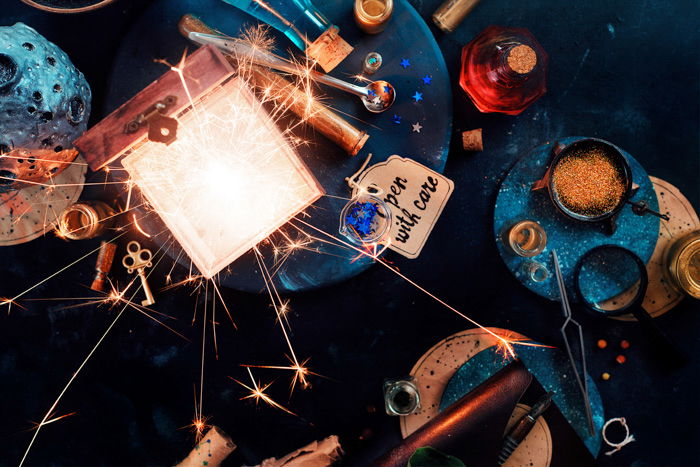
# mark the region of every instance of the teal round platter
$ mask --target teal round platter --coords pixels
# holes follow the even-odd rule
[[[394,12],[385,30],[379,35],[364,35],[355,24],[352,11],[353,2],[345,0],[328,0],[315,3],[340,30],[341,36],[354,47],[353,52],[330,74],[348,80],[361,73],[364,57],[374,50],[382,55],[382,66],[371,78],[388,80],[396,88],[397,96],[394,105],[384,113],[374,114],[368,112],[357,97],[330,88],[321,88],[330,106],[346,116],[357,127],[367,132],[371,137],[357,156],[352,157],[309,127],[301,136],[313,142],[297,150],[327,193],[308,210],[304,221],[337,237],[340,212],[350,196],[350,190],[344,179],[356,172],[369,153],[373,154],[372,163],[382,162],[394,154],[409,157],[434,170],[442,172],[446,163],[452,125],[452,97],[449,77],[443,56],[428,27],[407,0],[395,0]],[[235,37],[245,26],[258,24],[257,20],[240,10],[219,0],[156,0],[140,17],[125,36],[115,57],[107,99],[107,112],[115,109],[165,72],[167,68],[153,59],[162,59],[176,64],[185,49],[194,46],[179,35],[177,24],[183,14],[193,14],[215,29]],[[349,279],[370,267],[374,261],[365,257],[358,259],[356,251],[319,241],[312,242],[306,249],[298,249],[281,262],[275,259],[274,244],[284,244],[284,237],[273,233],[272,242],[263,242],[259,246],[279,292],[310,290]],[[266,288],[253,252],[247,252],[218,276],[221,284],[237,290],[260,292]],[[282,34],[271,30],[278,43],[278,53],[284,55],[290,50],[298,56],[302,53]],[[189,259],[176,248],[167,248],[168,254],[189,271]],[[160,232],[163,228],[156,214],[151,214],[142,222],[142,226]],[[157,246],[170,245],[170,236],[159,236],[152,241]],[[291,226],[280,229],[293,238],[300,238],[300,234]],[[307,227],[306,232],[322,239],[321,234]],[[413,131],[416,123],[420,124],[420,131]]]
[[[589,435],[587,422],[584,409],[584,401],[572,369],[564,352],[555,348],[518,345],[516,349],[518,356],[545,390],[554,392],[553,401],[565,418],[574,429],[593,456],[597,457],[602,443],[601,430],[605,420],[602,399],[592,378],[588,375],[588,386],[595,436]],[[445,388],[440,403],[440,412],[446,408],[503,368],[510,362],[492,346],[475,355],[462,365],[452,377]]]
[[[624,206],[616,220],[616,230],[610,235],[602,223],[585,223],[571,219],[558,212],[545,191],[532,192],[532,185],[542,178],[552,157],[552,147],[558,143],[567,145],[584,137],[566,137],[537,147],[516,162],[502,182],[495,201],[493,229],[498,250],[507,267],[522,284],[535,293],[550,300],[560,300],[551,252],[556,249],[562,273],[570,298],[574,299],[574,270],[581,257],[592,248],[605,244],[619,245],[632,251],[646,263],[650,260],[658,239],[660,222],[659,218],[649,214],[641,216],[633,213],[630,206]],[[505,245],[503,237],[511,226],[522,220],[532,220],[538,222],[545,230],[547,237],[547,245],[541,253],[531,258],[524,258],[516,255]],[[633,182],[640,186],[632,198],[633,201],[645,201],[651,210],[658,211],[658,200],[651,181],[643,167],[628,153],[618,147],[627,159],[631,167]],[[528,261],[535,261],[545,266],[550,276],[542,282],[531,281],[525,272]],[[618,285],[612,282],[599,284],[602,295],[611,297],[623,291],[617,289]]]

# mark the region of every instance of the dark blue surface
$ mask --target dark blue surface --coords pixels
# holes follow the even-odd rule
[[[633,213],[630,206],[624,206],[617,219],[617,227],[613,235],[608,235],[600,223],[586,224],[566,217],[557,211],[545,190],[537,192],[531,191],[531,186],[543,176],[551,159],[552,142],[536,148],[516,162],[500,186],[494,209],[494,233],[499,252],[506,265],[520,282],[534,292],[551,300],[560,300],[551,252],[556,248],[564,280],[573,298],[574,270],[581,257],[592,248],[605,244],[619,245],[629,249],[639,256],[645,263],[650,259],[655,247],[659,232],[659,218],[651,215],[639,216]],[[547,247],[538,255],[531,258],[523,258],[513,253],[503,242],[502,235],[513,225],[520,220],[535,220],[542,226],[547,234]],[[633,197],[634,201],[646,201],[652,210],[658,210],[658,201],[651,182],[643,167],[629,154],[620,149],[630,163],[634,183],[639,184],[639,189]],[[522,271],[524,264],[532,259],[545,265],[550,274],[549,278],[539,283],[531,281]],[[597,284],[603,296],[610,297],[615,296],[613,283],[601,282]],[[567,137],[556,139],[566,146],[582,137]]]
[[[411,260],[389,255],[401,272],[484,325],[508,328],[550,345],[559,345],[560,306],[523,288],[504,265],[493,240],[493,208],[500,182],[513,164],[535,146],[567,135],[584,134],[611,140],[634,156],[649,173],[677,185],[697,210],[700,206],[698,135],[700,91],[700,34],[697,27],[700,6],[696,0],[598,0],[587,2],[483,0],[454,34],[444,35],[431,26],[446,59],[453,86],[455,125],[446,175],[455,182],[455,189],[419,258]],[[311,357],[311,369],[329,378],[312,378],[313,388],[290,396],[285,373],[261,370],[254,374],[264,382],[275,381],[269,393],[304,418],[297,418],[240,399],[246,393],[227,377],[248,378],[240,363],[286,364],[286,348],[267,297],[223,289],[239,331],[217,313],[219,360],[208,346],[203,412],[232,436],[239,446],[226,466],[254,465],[270,455],[281,456],[315,439],[338,433],[349,459],[389,435],[384,447],[400,439],[397,419],[383,414],[382,379],[406,374],[425,351],[441,339],[470,325],[383,267],[374,267],[342,284],[290,296],[291,339],[300,358]],[[171,465],[186,455],[194,440],[186,427],[193,417],[193,384],[199,381],[201,317],[191,326],[195,298],[189,289],[159,292],[162,283],[154,282],[158,311],[175,316],[169,323],[191,341],[184,341],[136,312],[123,315],[58,406],[58,415],[78,411],[76,415],[44,427],[26,465]],[[583,327],[592,378],[609,371],[611,380],[597,383],[608,417],[625,416],[636,441],[611,457],[600,455],[599,466],[682,467],[700,464],[697,443],[700,433],[695,415],[700,384],[700,302],[685,299],[676,309],[655,320],[692,359],[681,371],[669,372],[657,366],[638,323],[617,322],[573,310]],[[0,311],[0,465],[16,466],[32,435],[30,420],[39,420],[115,315],[112,310],[92,307],[64,309],[75,301],[61,300],[52,302],[24,301],[25,310]],[[517,117],[479,114],[456,85],[460,47],[490,24],[529,27],[550,55],[548,93]],[[38,12],[15,0],[2,1],[2,24],[24,21],[62,48],[86,77],[93,90],[93,124],[112,110],[105,104],[114,57],[127,30],[151,2],[123,0],[93,14],[60,16]],[[100,245],[98,240],[71,243],[49,236],[30,243],[0,250],[0,297],[16,294]],[[95,272],[92,258],[77,264],[31,292],[30,297],[83,297]],[[480,154],[463,154],[458,131],[483,127],[486,149]],[[411,0],[427,20],[442,0]],[[130,276],[118,268],[112,277],[124,285]],[[161,264],[154,274],[164,276],[172,265]],[[624,366],[613,362],[619,352],[628,358]],[[610,342],[606,350],[595,348],[598,338]],[[632,348],[622,352],[619,340],[629,340]],[[102,192],[88,189],[85,197],[99,197]],[[126,78],[138,70],[118,68]]]
[[[344,180],[357,171],[369,153],[373,153],[373,163],[381,162],[394,154],[410,157],[435,170],[443,172],[447,156],[452,122],[450,82],[442,55],[425,23],[406,0],[397,0],[392,18],[382,35],[363,35],[352,20],[352,1],[334,0],[319,4],[330,20],[340,27],[342,36],[355,50],[330,74],[348,80],[361,72],[364,57],[373,50],[383,55],[382,66],[371,78],[389,81],[396,89],[396,101],[391,108],[380,114],[369,113],[356,96],[326,87],[319,89],[326,95],[328,104],[342,113],[359,128],[369,132],[370,138],[357,156],[352,157],[323,137],[318,137],[310,127],[300,136],[313,142],[299,147],[298,151],[329,196],[323,197],[306,211],[312,215],[304,220],[337,237],[340,212],[350,196],[350,189]],[[164,65],[152,62],[156,56],[176,63],[186,47],[193,46],[177,32],[177,23],[183,14],[190,13],[199,17],[212,27],[236,37],[243,27],[258,24],[257,20],[239,9],[218,0],[158,0],[141,16],[123,39],[115,64],[107,100],[109,108],[115,109],[164,72]],[[271,245],[262,243],[260,249],[271,270],[278,270],[274,281],[280,292],[308,290],[346,280],[371,266],[373,261],[365,257],[357,259],[357,252],[320,242],[310,245],[313,251],[296,251],[279,269],[274,266]],[[231,264],[229,273],[219,274],[220,283],[235,289],[254,292],[264,291],[265,287],[254,254],[250,252]],[[281,34],[276,34],[280,54],[290,50],[298,55],[298,50]],[[168,252],[188,270],[191,261],[176,248]],[[411,125],[418,122],[423,125],[422,133],[413,132]],[[294,239],[297,233],[293,227],[282,228]],[[424,98],[417,103],[411,96],[420,91]],[[159,244],[170,243],[167,236],[157,238]],[[430,85],[425,84],[422,79],[426,75],[433,77]],[[123,78],[124,69],[132,70],[129,80]],[[395,115],[402,117],[400,125],[392,122]],[[149,230],[155,232],[163,230],[158,224]],[[407,68],[401,65],[403,58],[411,63]],[[320,236],[305,226],[307,233]],[[160,222],[153,216],[152,223]]]

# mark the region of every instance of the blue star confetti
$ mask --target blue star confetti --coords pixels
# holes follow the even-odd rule
[[[355,232],[363,240],[374,235],[376,229],[375,226],[375,219],[377,215],[379,207],[375,204],[371,202],[356,202],[345,216],[345,224]]]
[[[370,89],[368,90],[367,91],[367,95],[371,97],[374,96],[376,96],[376,92],[374,90]]]
[[[416,91],[414,95],[412,97],[415,101],[416,102],[420,102],[418,101],[423,100],[422,93]]]
[[[391,88],[388,86],[384,86],[384,91],[386,94],[390,94],[391,92]]]
[[[392,122],[397,125],[401,123],[401,116],[394,114],[392,118]]]
[[[426,76],[422,78],[423,83],[427,85],[430,85],[432,80],[432,78],[431,76],[426,74]]]
[[[400,65],[401,66],[405,69],[409,67],[410,66],[410,62],[409,59],[405,58],[401,60]]]

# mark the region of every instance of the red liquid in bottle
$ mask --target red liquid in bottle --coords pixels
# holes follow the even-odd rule
[[[497,26],[490,26],[464,47],[462,53],[462,65],[460,75],[460,85],[469,96],[477,108],[482,112],[498,112],[513,115],[519,114],[546,92],[546,70],[548,58],[546,52],[529,31],[521,28],[505,28]]]

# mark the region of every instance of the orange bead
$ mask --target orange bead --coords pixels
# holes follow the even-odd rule
[[[601,379],[606,381],[610,379],[610,374],[606,372],[601,374]]]
[[[599,339],[597,342],[597,344],[598,348],[603,349],[607,347],[607,341],[603,339]]]
[[[624,364],[626,361],[626,357],[623,355],[618,355],[615,359],[617,363],[622,364]]]
[[[622,340],[620,343],[620,347],[623,349],[627,349],[631,346],[630,345],[629,341],[625,340]]]

